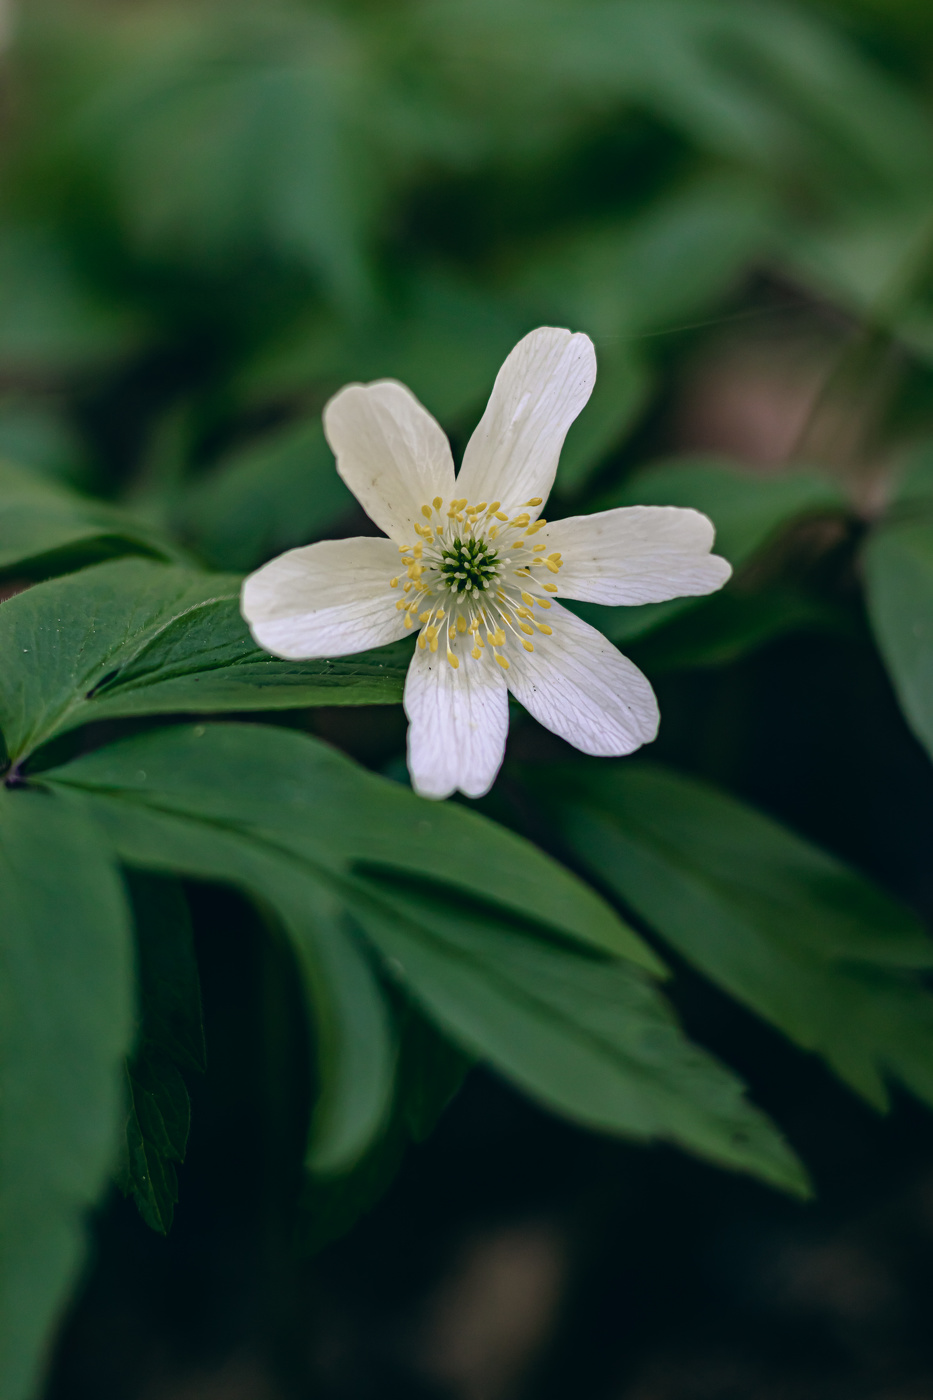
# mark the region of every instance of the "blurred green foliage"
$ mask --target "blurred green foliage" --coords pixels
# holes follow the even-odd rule
[[[156,1230],[171,1224],[188,1131],[188,1076],[203,1066],[200,1002],[181,877],[234,884],[260,907],[271,951],[300,983],[309,1064],[285,1089],[309,1124],[305,1238],[318,1243],[349,1227],[431,1126],[475,1058],[569,1118],[641,1141],[658,1136],[802,1194],[807,1173],[734,1075],[684,1036],[654,981],[666,975],[656,938],[883,1108],[891,1078],[933,1104],[933,1004],[923,982],[931,947],[915,915],[855,871],[726,792],[741,764],[764,762],[738,666],[803,636],[885,665],[915,737],[933,754],[933,119],[933,19],[916,0],[396,0],[34,0],[15,11],[5,58],[0,223],[0,571],[14,598],[3,604],[0,714],[9,762],[0,808],[8,930],[0,937],[0,1084],[14,1106],[0,1117],[0,1219],[17,1261],[33,1252],[26,1293],[0,1275],[0,1390],[26,1398],[81,1253],[81,1212],[104,1191],[110,1166]],[[582,512],[635,503],[693,506],[709,513],[736,577],[721,596],[593,613],[593,620],[664,684],[666,766],[572,763],[517,716],[518,756],[478,815],[455,805],[428,810],[397,782],[401,729],[380,730],[369,707],[399,701],[405,645],[341,662],[278,662],[256,649],[236,609],[239,575],[287,546],[369,528],[336,473],[319,424],[322,404],[346,380],[393,376],[409,384],[462,448],[506,352],[530,328],[547,322],[589,332],[598,347],[598,387],[567,440],[556,488],[559,506]],[[723,675],[719,738],[692,707],[696,677]],[[164,725],[156,716],[252,714],[266,724]],[[137,1025],[129,1028],[128,917],[136,923]],[[469,851],[486,874],[481,897],[446,854]],[[799,675],[796,732],[808,734],[816,701]],[[108,1159],[117,1070],[128,1088]],[[113,874],[116,861],[135,870],[126,907]],[[320,742],[323,734],[379,771],[369,774]],[[846,701],[871,724],[869,690]],[[46,839],[61,847],[48,890]]]

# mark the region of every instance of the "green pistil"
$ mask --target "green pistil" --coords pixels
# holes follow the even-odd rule
[[[461,594],[485,591],[497,575],[498,554],[489,548],[483,540],[474,538],[463,540],[457,538],[449,549],[443,550],[440,568],[443,583],[452,593]]]

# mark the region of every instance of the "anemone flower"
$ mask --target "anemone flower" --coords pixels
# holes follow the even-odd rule
[[[259,646],[282,658],[335,658],[418,634],[404,689],[409,769],[417,793],[441,799],[457,789],[474,798],[488,792],[502,763],[508,730],[508,691],[543,726],[588,755],[625,756],[656,736],[659,720],[656,698],[646,677],[597,630],[560,604],[560,598],[610,605],[637,605],[714,592],[731,576],[728,562],[710,553],[715,531],[707,516],[689,508],[634,506],[547,522],[539,515],[554,481],[564,436],[592,393],[596,375],[595,350],[587,335],[546,327],[531,332],[513,349],[499,372],[486,410],[467,447],[458,475],[443,429],[404,385],[391,380],[346,385],[324,407],[324,429],[341,477],[386,538],[363,537],[321,542],[288,551],[247,577],[242,588],[242,611]]]

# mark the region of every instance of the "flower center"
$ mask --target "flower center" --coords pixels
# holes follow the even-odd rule
[[[449,549],[442,549],[439,570],[442,585],[455,594],[476,594],[487,590],[497,576],[498,553],[484,539],[475,537],[464,539],[457,537]]]
[[[533,653],[532,637],[551,634],[552,627],[540,620],[534,608],[549,609],[552,601],[545,595],[559,592],[555,579],[563,563],[559,552],[547,553],[547,546],[532,538],[547,525],[543,519],[532,522],[526,508],[541,506],[540,498],[531,499],[513,516],[501,509],[498,501],[470,506],[465,498],[446,503],[439,497],[421,507],[425,523],[413,524],[417,544],[399,547],[407,578],[393,577],[388,586],[402,589],[396,607],[403,613],[406,630],[419,625],[418,647],[436,652],[444,641],[448,663],[457,670],[463,653],[478,661],[489,655],[506,671],[511,664],[502,649],[511,644]]]

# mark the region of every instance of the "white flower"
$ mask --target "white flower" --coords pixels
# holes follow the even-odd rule
[[[596,630],[557,603],[557,596],[611,605],[635,605],[712,592],[722,586],[732,572],[726,560],[710,554],[715,531],[707,517],[691,509],[637,506],[547,523],[538,516],[553,483],[564,437],[592,392],[596,374],[595,351],[587,335],[545,327],[528,334],[509,355],[498,374],[488,406],[467,447],[458,476],[443,429],[404,385],[390,380],[344,386],[324,409],[324,427],[342,478],[387,538],[353,538],[292,549],[245,579],[241,609],[258,644],[283,658],[331,658],[378,647],[417,630],[418,641],[405,683],[404,708],[409,721],[408,764],[416,791],[438,799],[458,789],[472,798],[488,792],[503,761],[508,725],[508,690],[545,727],[589,755],[626,755],[656,736],[659,716],[652,688],[640,671]]]

